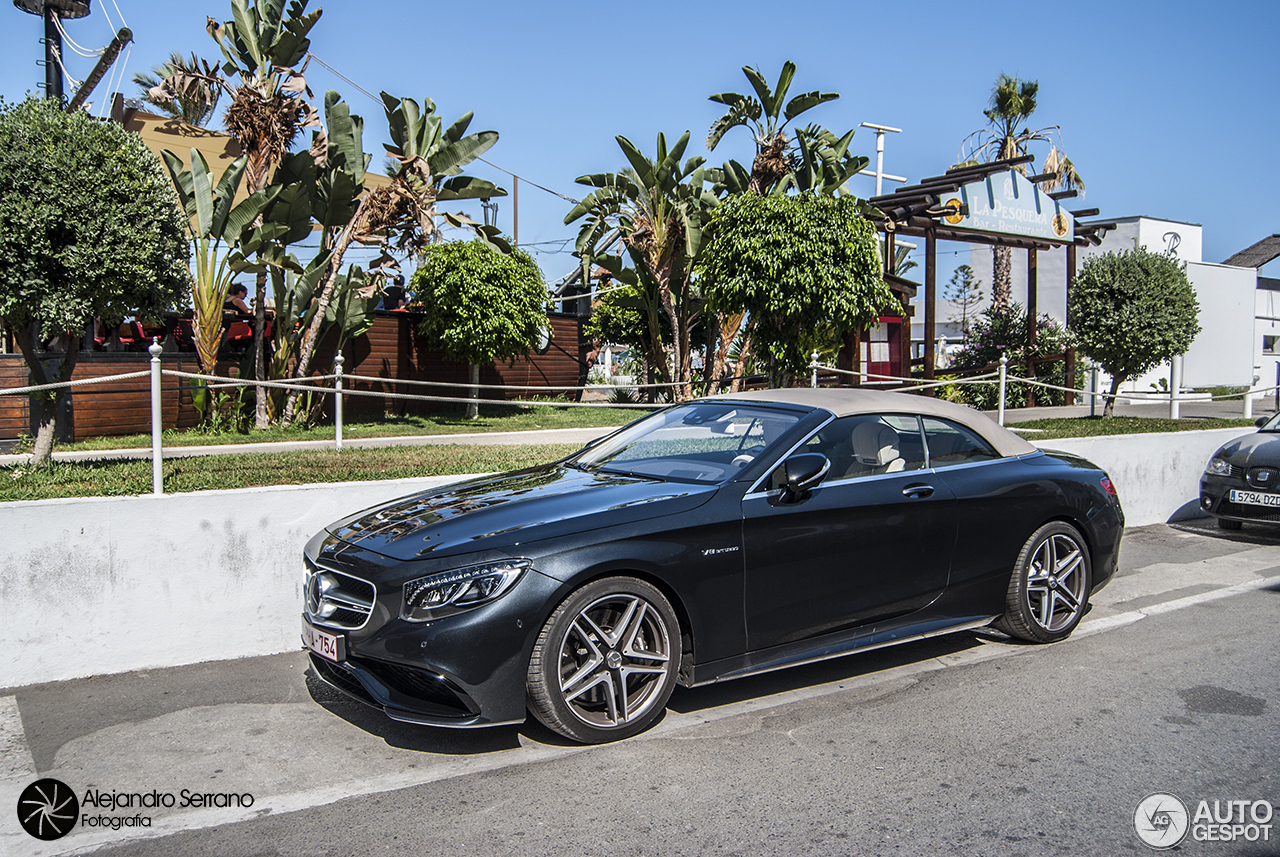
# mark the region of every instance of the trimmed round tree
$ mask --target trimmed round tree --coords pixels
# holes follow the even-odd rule
[[[1183,265],[1168,256],[1139,249],[1118,253],[1110,252],[1085,260],[1071,288],[1068,304],[1069,329],[1077,338],[1080,352],[1100,365],[1113,379],[1102,416],[1113,416],[1116,394],[1123,383],[1187,351],[1200,329],[1197,319],[1199,306]]]
[[[703,295],[718,312],[749,312],[754,332],[754,347],[770,366],[773,385],[780,386],[808,370],[812,350],[827,351],[836,348],[844,331],[867,328],[885,308],[897,305],[883,278],[872,225],[857,212],[857,201],[850,197],[837,198],[805,193],[790,196],[745,194],[730,197],[713,212],[709,228],[712,234],[705,246],[696,269]]]
[[[528,253],[517,250],[506,256],[479,240],[467,242],[448,242],[430,246],[420,267],[412,275],[409,286],[416,293],[413,308],[424,313],[419,331],[435,340],[450,357],[468,363],[471,402],[467,406],[466,419],[478,417],[479,365],[502,360],[513,362],[516,357],[527,356],[547,330],[547,290],[540,268]]]
[[[99,317],[109,328],[128,316],[155,317],[183,300],[190,280],[184,226],[172,188],[159,161],[138,137],[111,123],[99,122],[82,111],[66,114],[57,102],[32,97],[17,105],[0,101],[0,316],[10,326],[36,384],[70,380],[86,328]],[[54,395],[32,395],[32,409],[40,414],[32,461],[38,466],[47,461],[54,442],[56,412],[68,393],[65,387]],[[65,336],[65,350],[59,356],[42,351],[41,342]]]

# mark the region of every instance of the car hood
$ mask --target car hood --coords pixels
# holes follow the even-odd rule
[[[504,475],[481,478],[415,494],[358,513],[325,528],[331,535],[370,551],[403,561],[430,558],[471,551],[509,548],[521,543],[687,512],[703,504],[718,490],[718,486],[669,482],[607,473],[589,473],[557,464]]]
[[[1216,454],[1216,457],[1222,457],[1232,464],[1244,467],[1267,465],[1280,466],[1280,433],[1270,432],[1259,432],[1241,437],[1224,444]]]

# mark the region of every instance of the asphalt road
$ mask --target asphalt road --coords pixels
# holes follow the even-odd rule
[[[1134,809],[1153,791],[1177,795],[1193,814],[1200,800],[1280,803],[1280,649],[1274,623],[1280,604],[1280,531],[1219,532],[1205,521],[1132,530],[1125,536],[1121,575],[1097,596],[1093,610],[1070,640],[1049,647],[1014,644],[995,634],[959,634],[711,687],[676,691],[666,718],[649,733],[615,745],[571,747],[536,724],[467,732],[403,726],[332,693],[309,676],[300,653],[0,691],[3,804],[38,775],[57,777],[77,791],[252,794],[253,804],[244,808],[88,810],[91,814],[150,817],[151,828],[76,828],[65,838],[43,844],[18,830],[11,809],[0,823],[0,851],[17,855],[83,853],[143,855],[548,854],[1140,854],[1148,851],[1134,831]],[[1278,816],[1265,843],[1184,841],[1179,854],[1280,854]]]

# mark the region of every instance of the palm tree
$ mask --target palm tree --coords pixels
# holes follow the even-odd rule
[[[216,76],[216,67],[192,53],[189,61],[179,53],[173,51],[167,61],[155,67],[149,72],[139,72],[134,75],[133,81],[142,91],[142,100],[160,110],[164,114],[196,127],[203,127],[213,116],[222,93],[221,86],[202,84],[197,80],[196,84],[181,91],[168,91],[163,83],[181,74],[195,79]]]
[[[1046,192],[1062,188],[1085,191],[1085,184],[1071,161],[1053,140],[1060,142],[1060,127],[1055,125],[1033,130],[1027,123],[1037,108],[1038,81],[1025,81],[1002,73],[997,79],[984,114],[989,126],[974,132],[962,142],[958,166],[1012,159],[1025,155],[1032,143],[1049,142],[1050,148],[1044,159],[1041,174],[1049,177],[1039,183]],[[993,255],[992,308],[998,312],[1007,312],[1009,304],[1011,281],[1011,250],[1007,247],[994,247]],[[1028,163],[1015,167],[1025,175]]]

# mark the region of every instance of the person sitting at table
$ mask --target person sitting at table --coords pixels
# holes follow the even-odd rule
[[[245,316],[252,316],[252,312],[245,301],[247,294],[247,287],[240,283],[233,283],[230,288],[223,307],[224,311],[236,312]]]

